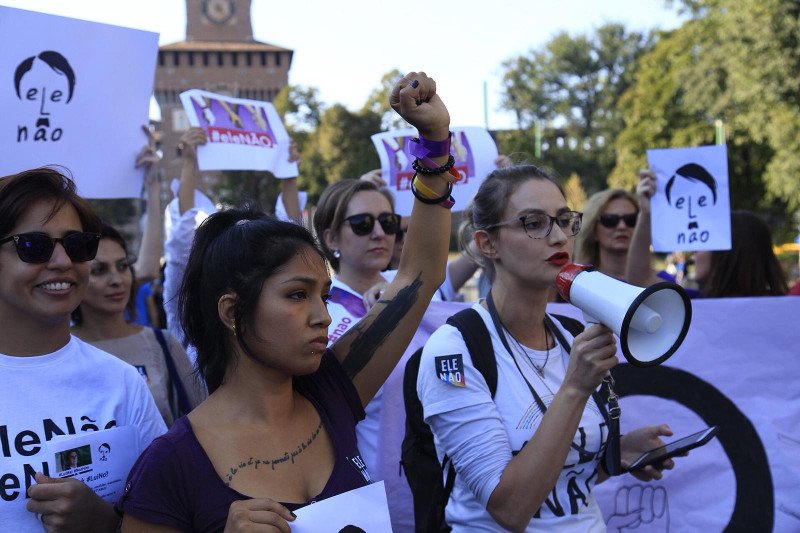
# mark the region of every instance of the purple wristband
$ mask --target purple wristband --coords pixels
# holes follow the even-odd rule
[[[418,158],[423,165],[428,168],[437,168],[440,166],[430,159],[432,157],[442,157],[450,154],[450,148],[451,144],[452,132],[449,132],[447,139],[440,141],[434,141],[426,139],[420,135],[419,138],[408,138],[407,143],[407,151]]]
[[[452,132],[449,132],[447,139],[440,141],[434,141],[424,138],[421,134],[419,137],[419,144],[427,150],[427,157],[441,157],[450,155]]]

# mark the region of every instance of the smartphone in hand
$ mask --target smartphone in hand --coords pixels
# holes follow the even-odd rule
[[[659,465],[669,458],[686,453],[690,450],[706,444],[718,433],[719,426],[712,426],[703,430],[644,453],[632,463],[628,468],[629,471],[641,469],[648,465]]]

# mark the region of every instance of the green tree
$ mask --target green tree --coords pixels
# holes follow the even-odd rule
[[[651,37],[637,32],[627,32],[621,24],[607,24],[597,29],[593,34],[572,36],[566,33],[559,33],[541,49],[505,62],[504,91],[501,105],[516,114],[519,128],[526,131],[524,138],[530,138],[530,130],[536,122],[552,126],[544,129],[544,140],[547,146],[542,156],[544,163],[555,168],[564,175],[575,173],[580,175],[587,190],[591,192],[604,188],[609,173],[615,164],[614,139],[623,126],[623,122],[617,111],[618,100],[633,82],[637,58],[651,47]]]
[[[402,77],[404,75],[397,69],[393,69],[382,76],[379,86],[372,91],[369,96],[362,109],[362,113],[373,113],[381,116],[381,131],[387,131],[406,128],[411,126],[394,112],[389,103],[389,99],[391,94],[392,89]]]
[[[781,225],[787,231],[789,218],[785,212],[800,209],[800,193],[796,185],[800,170],[800,87],[797,80],[800,62],[800,3],[790,0],[686,0],[680,6],[693,17],[678,29],[663,35],[653,50],[641,59],[636,82],[619,103],[626,124],[616,141],[617,163],[611,180],[614,185],[632,185],[636,179],[636,169],[644,167],[646,148],[710,144],[714,142],[714,121],[721,120],[726,126],[732,207],[762,211],[772,218],[773,226]]]
[[[323,112],[319,126],[310,136],[301,154],[301,173],[313,204],[326,185],[343,179],[359,177],[366,172],[380,166],[379,159],[371,140],[371,135],[380,131],[382,115],[366,109],[353,113],[340,104],[335,104]]]
[[[320,99],[318,89],[312,87],[294,86],[284,86],[272,102],[283,121],[289,131],[312,131],[318,126],[325,106]]]

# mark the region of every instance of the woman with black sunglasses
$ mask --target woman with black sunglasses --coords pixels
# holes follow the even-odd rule
[[[3,474],[3,497],[0,501],[0,525],[17,531],[42,530],[113,531],[119,521],[110,504],[98,497],[88,486],[74,477],[58,479],[49,477],[48,459],[53,460],[45,443],[57,434],[80,433],[119,426],[134,426],[138,432],[138,443],[129,443],[138,453],[166,429],[144,381],[133,367],[70,335],[70,314],[82,300],[89,279],[89,263],[97,252],[100,223],[88,203],[77,195],[74,183],[55,169],[39,168],[0,179],[0,390],[4,391],[0,411],[4,436],[0,470]]]
[[[575,262],[581,264],[591,264],[600,272],[619,279],[624,279],[628,252],[639,212],[638,204],[634,195],[625,190],[612,188],[593,194],[585,204],[582,231],[575,237]]]
[[[342,180],[328,186],[320,197],[313,219],[314,228],[326,257],[334,271],[328,308],[332,320],[328,330],[329,343],[335,342],[360,321],[370,311],[365,296],[374,285],[384,286],[392,280],[397,271],[384,271],[391,261],[397,236],[401,231],[401,216],[394,213],[394,201],[390,193],[367,180]],[[380,453],[378,439],[383,399],[382,387],[366,408],[366,416],[357,426],[359,449],[367,468],[374,480],[383,479],[379,466]]]

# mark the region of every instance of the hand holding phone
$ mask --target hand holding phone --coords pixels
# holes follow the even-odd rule
[[[659,465],[669,458],[679,455],[684,454],[690,450],[706,444],[718,433],[719,426],[712,426],[703,430],[667,444],[653,449],[646,452],[630,464],[627,470],[631,471],[641,469],[649,465]]]

